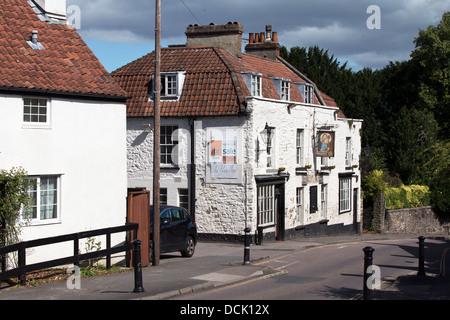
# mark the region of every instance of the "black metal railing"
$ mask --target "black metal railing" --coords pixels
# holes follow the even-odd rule
[[[85,260],[106,257],[106,267],[111,269],[111,255],[125,251],[133,250],[133,244],[131,239],[136,240],[139,224],[131,223],[124,226],[112,227],[52,237],[22,242],[8,246],[0,247],[0,257],[3,257],[12,252],[17,252],[17,268],[6,270],[3,265],[0,275],[0,281],[2,281],[17,276],[22,286],[26,284],[26,274],[30,272],[68,264],[79,265],[79,262]],[[65,242],[73,241],[73,255],[71,256],[27,265],[26,260],[26,249],[47,245]],[[79,240],[85,238],[99,236],[106,235],[106,249],[80,254],[79,249]],[[129,236],[125,244],[111,247],[111,235],[115,233],[126,232],[130,232],[133,231],[133,237]]]

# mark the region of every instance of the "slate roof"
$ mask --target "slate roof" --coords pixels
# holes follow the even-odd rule
[[[280,60],[272,60],[255,56],[250,54],[243,54],[239,57],[235,57],[226,50],[219,47],[170,47],[161,49],[161,72],[186,71],[186,77],[181,97],[177,101],[161,99],[161,117],[211,116],[239,115],[245,112],[245,99],[251,95],[242,75],[241,72],[250,72],[262,74],[262,94],[264,98],[280,100],[279,95],[272,81],[272,77],[292,80],[291,83],[308,82],[298,71],[293,70]],[[154,104],[150,97],[152,87],[151,83],[155,68],[155,53],[152,52],[112,72],[112,76],[132,98],[127,101],[127,117],[150,117],[154,115]],[[290,88],[290,102],[305,102],[296,86],[292,84]],[[334,100],[319,91],[322,99],[326,106],[334,107],[339,110]],[[320,104],[318,97],[314,95],[314,104]]]
[[[125,100],[126,94],[116,83],[85,43],[74,28],[60,24],[53,24],[40,20],[29,3],[25,0],[0,0],[0,90],[50,94],[59,94]],[[38,40],[45,49],[41,50],[33,50],[27,42],[31,39],[32,30],[38,30]]]

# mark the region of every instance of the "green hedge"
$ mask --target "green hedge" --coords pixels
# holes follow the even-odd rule
[[[430,190],[428,186],[415,185],[407,186],[402,186],[397,188],[393,188],[389,187],[385,189],[386,206],[388,210],[407,208],[412,208],[426,206],[432,205],[431,204]]]

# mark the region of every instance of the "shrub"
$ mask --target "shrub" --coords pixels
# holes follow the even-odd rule
[[[407,186],[402,185],[402,186],[395,188],[386,188],[385,192],[386,204],[387,209],[390,210],[394,209],[411,208],[426,206],[431,205],[430,190],[428,186],[415,185]]]

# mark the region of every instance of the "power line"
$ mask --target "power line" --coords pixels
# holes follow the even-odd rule
[[[199,24],[202,25],[202,24],[198,18],[197,18],[193,12],[184,1],[185,0],[180,0],[190,13]]]

